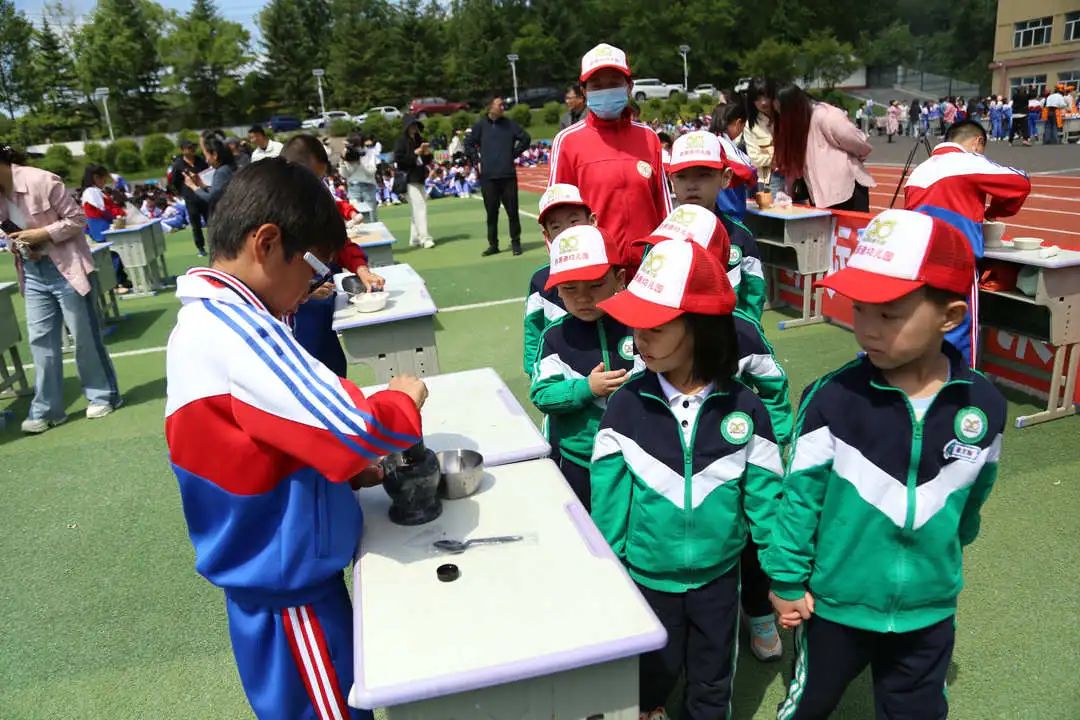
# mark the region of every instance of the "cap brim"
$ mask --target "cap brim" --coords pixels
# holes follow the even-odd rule
[[[609,264],[604,265],[593,265],[566,271],[555,274],[551,274],[545,286],[545,290],[549,290],[561,284],[578,281],[593,281],[601,278],[613,267]]]
[[[623,290],[610,298],[601,302],[596,305],[617,321],[628,327],[634,328],[651,329],[667,323],[682,315],[685,311],[679,308],[673,308],[644,300],[628,290]]]
[[[587,210],[589,209],[587,204],[583,201],[557,201],[547,206],[537,217],[537,221],[542,224],[544,218],[548,213],[557,208],[560,207],[572,206],[581,207]]]
[[[616,64],[603,64],[590,69],[590,70],[585,73],[580,74],[579,82],[584,83],[597,72],[604,69],[613,69],[617,70],[627,78],[631,77],[630,71],[626,68]]]
[[[925,285],[923,281],[901,279],[848,267],[826,277],[814,284],[816,288],[830,289],[855,301],[873,304],[879,304],[891,302],[907,295]]]
[[[686,169],[693,167],[704,167],[722,171],[728,166],[722,161],[686,161],[688,162],[674,163],[669,164],[668,169],[668,174],[674,174]]]

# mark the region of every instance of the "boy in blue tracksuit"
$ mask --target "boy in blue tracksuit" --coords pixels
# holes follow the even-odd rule
[[[541,336],[548,325],[566,314],[566,310],[556,288],[546,289],[550,272],[550,265],[546,263],[532,275],[526,302],[523,325],[523,367],[526,374],[531,376]],[[579,225],[596,225],[596,217],[584,202],[577,187],[569,184],[556,183],[548,187],[540,199],[538,219],[545,242],[549,249],[552,241],[562,230]]]
[[[610,239],[590,224],[565,229],[550,243],[551,270],[546,289],[557,288],[568,314],[549,325],[542,336],[533,371],[530,396],[535,406],[548,416],[548,429],[553,458],[587,510],[590,506],[589,466],[596,434],[608,397],[635,372],[643,368],[636,353],[630,331],[621,323],[608,317],[597,305],[614,295],[623,285],[624,273],[613,263],[614,251]]]
[[[1004,398],[983,376],[969,369],[957,350],[944,341],[946,333],[962,321],[976,262],[966,237],[945,221],[911,211],[887,210],[871,221],[846,267],[820,284],[854,300],[854,334],[867,355],[817,381],[806,391],[800,409],[795,442],[770,543],[761,560],[773,583],[773,602],[784,626],[797,626],[795,673],[777,717],[781,720],[828,718],[850,681],[871,665],[878,718],[945,718],[948,711],[945,684],[955,636],[957,597],[962,585],[962,551],[979,533],[979,511],[995,482],[1007,409]]]
[[[183,304],[168,344],[165,434],[200,575],[224,590],[231,642],[240,679],[255,716],[262,720],[358,720],[372,715],[345,705],[353,678],[353,614],[342,571],[352,560],[364,525],[352,487],[379,481],[377,458],[412,446],[422,434],[419,408],[427,394],[422,381],[398,375],[386,390],[367,397],[306,352],[279,318],[293,311],[325,278],[325,262],[346,243],[345,227],[332,198],[310,170],[279,157],[254,163],[236,176],[218,204],[212,234],[211,268],[196,268],[177,278],[177,295]]]
[[[731,186],[734,178],[740,183],[748,182],[746,175],[753,168],[730,160],[725,154],[719,138],[710,132],[698,131],[682,135],[673,143],[669,173],[669,178],[679,206],[697,205],[716,212],[716,200],[721,191]],[[729,279],[737,294],[738,307],[758,321],[763,313],[766,296],[765,279],[756,240],[739,219],[725,213],[718,213],[730,239],[730,253],[727,265]]]
[[[781,485],[781,461],[767,412],[756,395],[736,379],[738,354],[732,313],[737,302],[722,263],[698,243],[673,238],[655,244],[627,289],[601,305],[610,315],[631,326],[647,371],[629,381],[611,397],[596,438],[592,466],[592,518],[668,632],[667,646],[640,658],[639,706],[648,720],[667,717],[664,706],[683,673],[686,681],[681,717],[687,720],[715,720],[729,717],[739,612],[740,557],[750,535],[759,546],[768,547],[772,516]]]

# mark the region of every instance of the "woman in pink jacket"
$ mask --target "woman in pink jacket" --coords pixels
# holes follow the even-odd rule
[[[121,403],[114,367],[104,345],[95,307],[93,261],[83,230],[85,219],[83,211],[56,174],[23,165],[24,159],[9,146],[0,145],[0,220],[13,244],[12,250],[25,299],[28,336],[35,367],[35,393],[28,417],[22,424],[23,433],[40,433],[67,420],[63,395],[62,332],[66,324],[74,339],[77,370],[89,403],[85,415],[92,419],[105,417]]]
[[[873,150],[866,135],[853,124],[845,111],[823,102],[815,101],[797,86],[791,85],[780,90],[774,103],[776,114],[774,133],[775,155],[774,165],[785,177],[793,198],[797,201],[811,201],[816,207],[867,212],[869,208],[869,189],[877,185],[862,163]]]

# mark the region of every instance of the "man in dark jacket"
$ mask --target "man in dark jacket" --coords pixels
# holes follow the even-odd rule
[[[1011,146],[1016,136],[1021,136],[1024,145],[1029,147],[1030,143],[1029,131],[1027,119],[1029,95],[1027,91],[1024,87],[1019,87],[1016,92],[1012,100],[1012,122],[1008,139]]]
[[[529,134],[515,122],[504,116],[504,104],[501,96],[494,96],[489,103],[487,113],[477,121],[466,140],[466,153],[477,165],[487,217],[488,242],[489,246],[481,255],[488,256],[498,253],[498,217],[500,204],[505,207],[508,215],[512,250],[514,255],[521,255],[521,228],[518,207],[518,192],[515,159],[528,148],[531,140]]]
[[[205,240],[203,230],[203,225],[208,215],[208,209],[203,201],[186,185],[184,180],[186,171],[200,173],[208,168],[208,164],[197,152],[196,144],[187,140],[182,140],[179,144],[181,154],[175,158],[170,169],[170,184],[175,194],[181,196],[184,201],[189,221],[191,225],[195,244],[200,257],[206,257]]]
[[[586,108],[586,100],[581,86],[577,84],[573,84],[568,87],[564,98],[568,109],[563,115],[560,121],[560,130],[564,130],[571,125],[576,123],[585,118]]]
[[[398,171],[405,174],[407,186],[406,193],[412,216],[410,232],[410,246],[415,247],[433,248],[435,243],[428,231],[426,205],[426,195],[424,191],[424,184],[428,174],[428,168],[434,159],[430,145],[422,136],[423,124],[413,116],[405,116],[403,126],[403,133],[395,146],[394,159]]]

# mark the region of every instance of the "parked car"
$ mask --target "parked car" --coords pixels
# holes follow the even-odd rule
[[[411,101],[408,107],[408,113],[420,118],[435,114],[452,114],[458,111],[467,109],[469,104],[462,102],[452,102],[440,97],[427,97],[423,98],[416,98]]]
[[[665,99],[677,93],[683,92],[683,87],[678,84],[669,84],[655,78],[645,78],[635,80],[632,89],[632,97],[639,102],[649,99]]]
[[[302,122],[297,118],[291,116],[281,115],[275,115],[270,118],[266,124],[273,132],[284,132],[298,130],[302,128]]]
[[[700,84],[688,93],[688,99],[695,100],[699,100],[705,97],[709,97],[715,100],[719,100],[721,95],[720,90],[715,86],[711,84]]]
[[[535,108],[540,108],[545,104],[552,101],[562,103],[565,95],[564,90],[558,87],[550,86],[539,87],[519,89],[517,103],[526,105]],[[512,90],[506,94],[505,106],[508,109],[515,104]]]
[[[321,116],[305,119],[302,123],[302,129],[323,129],[327,124],[336,120],[345,120],[352,121],[352,117],[349,113],[342,111],[327,111],[325,118]]]
[[[396,107],[390,106],[379,106],[368,109],[365,113],[357,115],[353,118],[355,123],[362,126],[367,120],[369,116],[381,115],[385,119],[389,121],[401,118],[402,114]]]

